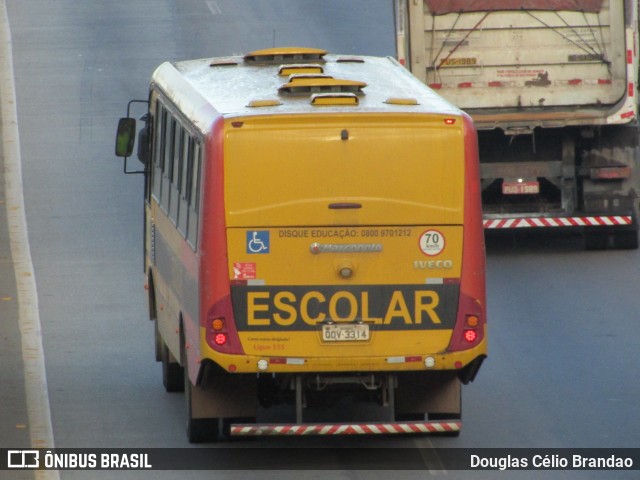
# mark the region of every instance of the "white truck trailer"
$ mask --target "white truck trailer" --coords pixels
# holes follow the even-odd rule
[[[634,249],[638,247],[638,193],[640,182],[638,124],[638,0],[396,0],[397,58],[426,84],[472,116],[479,133],[484,229],[567,227],[582,229],[587,249],[621,248]]]

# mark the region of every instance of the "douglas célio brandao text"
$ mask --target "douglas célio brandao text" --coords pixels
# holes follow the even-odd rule
[[[633,458],[618,456],[614,454],[610,454],[605,456],[586,456],[579,454],[569,454],[565,455],[555,454],[537,454],[526,456],[507,455],[503,456],[486,456],[475,454],[470,454],[470,469],[499,470],[525,469],[529,470],[542,469],[634,469],[634,462]]]

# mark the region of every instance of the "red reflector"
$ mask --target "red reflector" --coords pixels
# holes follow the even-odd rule
[[[458,88],[470,88],[472,87],[472,83],[470,82],[463,82],[458,84]]]
[[[570,85],[578,85],[582,83],[582,80],[580,79],[572,79],[568,81],[569,86]]]
[[[590,176],[592,179],[613,180],[630,178],[632,174],[631,167],[614,167],[592,168]]]
[[[273,357],[275,358],[272,358],[268,361],[272,364],[286,364],[286,358],[282,357]]]
[[[214,342],[218,345],[222,345],[226,344],[227,340],[227,335],[224,333],[217,333],[214,338]]]
[[[431,89],[440,89],[442,88],[442,84],[440,83],[432,83],[428,85]]]
[[[466,329],[468,330],[464,330],[464,337],[467,342],[471,343],[475,341],[477,337],[477,333],[476,330]]]
[[[488,83],[489,88],[490,87],[500,87],[504,86],[504,83],[500,81],[492,81]]]
[[[422,361],[422,357],[420,356],[408,356],[406,357],[405,358],[405,362],[418,362]]]

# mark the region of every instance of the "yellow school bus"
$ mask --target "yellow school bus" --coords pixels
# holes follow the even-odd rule
[[[156,359],[162,362],[164,385],[168,391],[184,390],[187,397],[187,434],[191,442],[209,441],[227,435],[398,433],[459,433],[461,426],[461,385],[473,380],[486,355],[485,255],[482,226],[476,130],[469,117],[422,84],[392,58],[330,54],[320,49],[275,47],[241,56],[163,63],[153,74],[138,149],[145,176],[145,271],[151,321],[156,322]],[[378,405],[383,420],[310,423],[305,420],[307,409],[328,399],[350,395]],[[129,157],[134,145],[135,120],[125,117],[119,125],[116,155]],[[276,404],[290,405],[291,421],[263,424],[258,413]]]

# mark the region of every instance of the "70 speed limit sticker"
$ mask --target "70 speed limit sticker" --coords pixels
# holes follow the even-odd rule
[[[419,240],[419,245],[420,249],[425,255],[430,256],[436,256],[440,254],[444,249],[446,244],[444,235],[437,230],[429,230],[422,233]]]

